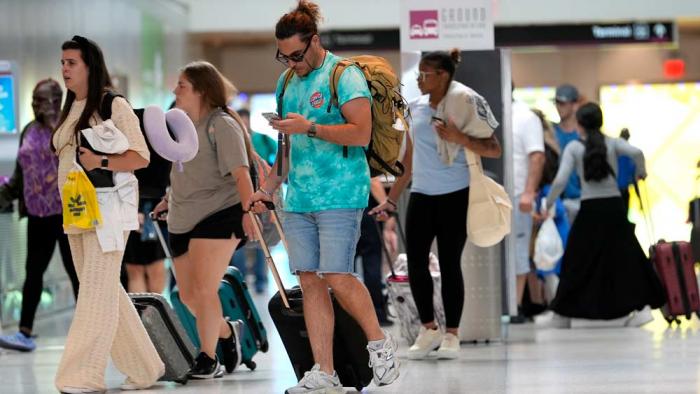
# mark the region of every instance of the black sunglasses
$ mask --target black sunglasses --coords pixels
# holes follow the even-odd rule
[[[302,62],[309,48],[312,41],[313,35],[309,40],[305,47],[303,51],[300,52],[298,51],[290,55],[285,55],[281,53],[278,48],[275,58],[278,61],[288,67],[290,61],[297,63]]]

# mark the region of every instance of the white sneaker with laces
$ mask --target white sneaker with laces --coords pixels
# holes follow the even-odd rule
[[[424,326],[421,326],[418,337],[416,338],[415,342],[409,349],[407,354],[409,359],[421,359],[426,357],[429,353],[440,345],[443,338],[443,335],[439,328],[433,329],[428,329]]]
[[[400,364],[395,355],[398,346],[396,341],[391,334],[385,331],[385,338],[379,347],[373,344],[368,344],[367,348],[370,356],[369,366],[373,369],[373,381],[378,386],[383,386],[393,383],[399,376],[400,372],[399,368]]]
[[[446,333],[437,351],[438,359],[455,359],[459,357],[460,345],[460,341],[458,337],[451,333]]]
[[[310,371],[305,372],[304,376],[297,385],[290,388],[285,391],[285,394],[344,394],[345,392],[336,373],[330,375],[320,369],[320,364],[315,364]]]

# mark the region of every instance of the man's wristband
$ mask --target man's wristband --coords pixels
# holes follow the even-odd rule
[[[390,204],[395,208],[393,209],[397,209],[397,203],[392,200],[391,198],[387,197],[386,202]]]

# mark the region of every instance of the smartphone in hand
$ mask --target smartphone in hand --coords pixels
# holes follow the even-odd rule
[[[434,125],[435,124],[443,126],[446,126],[446,121],[438,117],[434,116],[431,117],[431,121]]]
[[[279,115],[277,113],[273,112],[265,112],[261,114],[268,122],[272,122],[274,120],[279,120],[281,119]]]

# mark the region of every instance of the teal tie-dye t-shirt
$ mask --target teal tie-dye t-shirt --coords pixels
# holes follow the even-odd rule
[[[367,206],[370,185],[369,170],[363,147],[348,147],[348,157],[343,157],[343,146],[325,141],[318,138],[311,138],[304,134],[293,134],[291,140],[289,183],[285,203],[285,210],[292,212],[313,212],[332,209],[363,208]],[[358,98],[372,99],[364,76],[358,67],[347,67],[340,78],[337,89],[339,106],[333,105],[327,113],[330,98],[330,74],[333,68],[341,58],[327,51],[323,66],[303,77],[293,76],[285,91],[283,99],[282,117],[291,112],[299,114],[319,125],[336,125],[346,123],[339,108],[349,101]],[[277,84],[277,98],[282,87],[284,76],[283,72]]]

